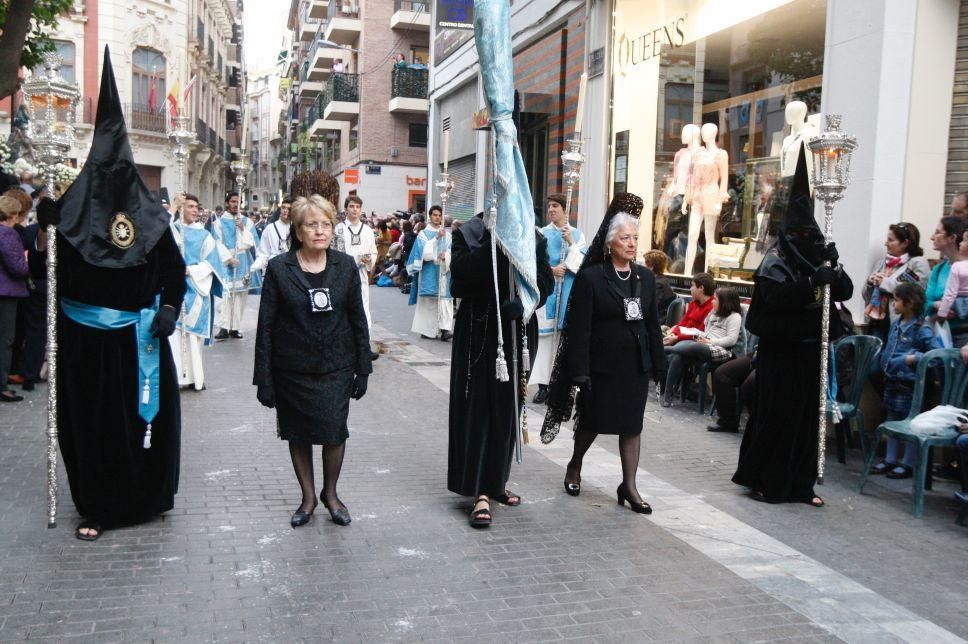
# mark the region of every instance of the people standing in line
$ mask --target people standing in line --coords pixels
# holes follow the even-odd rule
[[[742,325],[742,315],[738,292],[732,287],[721,287],[715,291],[714,299],[716,306],[703,322],[703,330],[688,340],[681,341],[665,349],[667,360],[667,385],[663,390],[660,402],[662,407],[670,407],[672,403],[672,392],[676,383],[682,378],[685,367],[690,363],[709,362],[718,363],[727,361],[733,357],[732,350],[738,341]],[[700,382],[698,386],[705,387],[705,382]]]
[[[413,279],[410,295],[409,304],[416,306],[411,330],[427,339],[449,340],[454,327],[453,314],[453,301],[450,290],[451,245],[452,238],[442,225],[442,208],[434,204],[430,209],[428,226],[416,237],[407,264],[407,272]]]
[[[923,315],[925,300],[924,290],[917,283],[903,282],[894,290],[892,305],[897,318],[891,323],[887,340],[878,360],[883,377],[884,391],[882,399],[887,412],[887,420],[902,420],[907,418],[911,408],[918,364],[924,353],[941,346],[940,339],[935,336],[930,324],[925,323]],[[888,437],[884,459],[870,469],[870,474],[883,474],[892,479],[912,478],[916,449],[892,437]]]
[[[623,479],[616,492],[619,505],[627,502],[633,511],[648,514],[653,511],[637,490],[636,473],[639,465],[644,414],[650,378],[658,382],[664,377],[665,359],[657,313],[655,279],[651,271],[635,263],[638,240],[638,216],[642,209],[642,200],[634,194],[620,193],[613,200],[593,241],[574,283],[567,327],[563,334],[549,392],[548,411],[542,431],[543,441],[547,432],[557,433],[557,425],[571,417],[571,387],[579,388],[575,402],[574,449],[564,477],[564,489],[571,497],[580,495],[583,458],[599,434],[618,435]]]
[[[555,341],[557,335],[564,327],[574,279],[583,261],[586,245],[583,233],[565,220],[566,195],[558,193],[547,196],[546,212],[549,223],[540,230],[547,242],[548,260],[555,278],[554,289],[547,299],[545,305],[536,312],[539,335],[537,354],[533,357],[534,365],[529,384],[539,386],[532,402],[543,405],[547,398],[547,386],[549,382],[557,348]]]
[[[878,261],[874,269],[867,279],[863,292],[865,307],[865,316],[868,324],[867,333],[886,341],[891,323],[898,317],[890,302],[892,295],[898,284],[905,282],[913,282],[925,287],[930,276],[931,268],[920,246],[920,232],[914,224],[901,222],[889,226],[885,244],[886,256]]]
[[[657,306],[660,325],[665,326],[667,322],[667,315],[670,304],[677,299],[668,278],[665,274],[669,264],[669,258],[663,251],[656,249],[645,252],[643,259],[643,264],[652,271],[655,276],[657,295]]]
[[[269,260],[260,304],[253,383],[258,387],[257,398],[266,407],[275,408],[279,438],[288,441],[293,465],[302,493],[301,503],[290,519],[294,528],[308,523],[316,507],[313,460],[313,445],[322,445],[323,486],[320,498],[337,525],[348,525],[352,518],[336,491],[349,433],[347,425],[350,398],[358,400],[366,394],[368,377],[372,371],[368,330],[357,263],[351,256],[331,248],[336,222],[335,206],[318,195],[297,198],[292,207],[292,249]]]
[[[20,402],[24,398],[7,387],[12,355],[18,307],[28,296],[27,279],[30,275],[21,237],[12,227],[18,222],[22,208],[21,202],[12,196],[4,195],[0,197],[0,402]]]
[[[453,236],[451,269],[453,297],[460,299],[454,328],[450,382],[448,460],[448,491],[475,499],[469,519],[472,527],[488,527],[492,522],[491,499],[511,507],[519,505],[522,499],[507,488],[518,420],[515,416],[515,395],[519,405],[525,403],[520,382],[501,382],[496,377],[496,361],[498,353],[498,324],[501,329],[504,353],[510,370],[516,355],[517,364],[523,368],[523,347],[537,347],[537,324],[534,318],[522,320],[523,308],[509,286],[510,264],[502,250],[496,253],[496,266],[492,264],[491,235],[481,213],[464,224]],[[554,286],[543,236],[536,234],[536,271],[540,307]],[[499,278],[495,295],[495,273]],[[512,321],[518,332],[512,334]]]
[[[290,212],[292,201],[290,197],[285,197],[281,202],[278,212],[278,218],[271,223],[266,225],[260,236],[260,240],[257,249],[257,257],[252,267],[252,271],[264,271],[267,264],[272,258],[289,250],[290,242]]]
[[[758,336],[756,389],[753,419],[744,433],[734,482],[750,489],[751,499],[767,503],[802,502],[820,508],[825,502],[813,492],[818,466],[818,411],[823,285],[831,286],[829,340],[833,342],[843,335],[843,324],[834,303],[849,300],[853,293],[853,283],[838,262],[839,256],[833,243],[827,244],[814,216],[804,153],[801,151],[790,194],[790,201],[774,245],[768,250],[754,276],[754,289],[746,320],[746,329]]]
[[[184,301],[184,315],[179,315],[177,328],[184,332],[176,332],[169,338],[179,383],[183,387],[192,386],[199,392],[205,388],[202,345],[208,346],[213,341],[215,300],[223,294],[226,281],[226,266],[232,255],[204,227],[199,218],[198,197],[187,193],[180,196],[180,220],[172,223],[172,232],[186,265],[186,291]],[[183,340],[187,340],[186,346],[182,346]]]
[[[226,269],[227,283],[223,293],[218,321],[220,328],[215,337],[216,341],[231,338],[242,339],[241,328],[249,292],[261,286],[261,279],[258,273],[252,271],[253,260],[249,252],[259,243],[258,235],[250,219],[239,212],[239,192],[231,191],[226,196],[225,201],[226,209],[212,228],[212,235],[232,254]]]
[[[377,250],[374,232],[362,218],[363,200],[357,195],[348,195],[344,201],[345,220],[337,224],[334,236],[335,248],[351,256],[357,266],[362,292],[364,309],[369,329],[373,326],[369,302],[369,276],[375,265]],[[371,359],[375,360],[380,356],[375,352],[371,352]]]
[[[168,214],[147,189],[138,172],[128,140],[108,49],[105,48],[101,86],[91,148],[81,173],[57,203],[46,198],[37,206],[41,239],[32,253],[45,256],[48,225],[58,227],[57,263],[60,312],[57,323],[58,379],[58,436],[74,504],[83,519],[74,535],[88,542],[98,539],[105,529],[142,522],[173,507],[179,479],[180,443],[179,393],[168,338],[174,330],[185,289],[185,266],[169,227]]]

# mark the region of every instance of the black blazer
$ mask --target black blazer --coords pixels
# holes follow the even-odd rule
[[[353,258],[331,248],[327,253],[327,266],[323,286],[329,288],[333,311],[316,313],[311,312],[308,289],[312,288],[299,266],[294,249],[268,261],[261,297],[255,353],[254,385],[273,385],[273,371],[280,370],[316,374],[323,374],[351,367],[357,376],[372,373],[367,319],[363,308],[361,279]]]
[[[643,320],[629,322],[625,320],[624,302],[609,284],[618,280],[607,259],[605,264],[598,264],[584,268],[577,275],[572,290],[567,318],[568,330],[568,365],[571,378],[591,377],[593,373],[614,371],[615,365],[627,363],[630,349],[637,354],[639,366],[644,373],[650,373],[657,382],[666,369],[661,331],[658,319],[655,276],[649,269],[632,263],[633,279],[639,281]]]

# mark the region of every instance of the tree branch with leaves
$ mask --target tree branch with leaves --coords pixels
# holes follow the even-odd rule
[[[70,11],[73,6],[73,0],[0,0],[0,99],[13,95],[19,88],[21,80],[20,75],[21,67],[33,68],[41,65],[43,53],[55,50],[54,44],[49,35],[50,30],[55,27],[60,19]]]

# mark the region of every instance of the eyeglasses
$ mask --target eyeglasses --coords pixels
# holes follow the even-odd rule
[[[303,223],[301,226],[304,230],[313,231],[315,232],[320,230],[325,231],[329,231],[333,230],[333,224],[327,221],[325,222],[321,222]]]

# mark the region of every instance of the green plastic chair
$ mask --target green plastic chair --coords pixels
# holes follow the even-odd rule
[[[968,372],[958,349],[936,349],[924,354],[918,365],[911,409],[907,419],[883,422],[875,431],[874,439],[867,449],[865,465],[859,487],[861,494],[867,481],[876,453],[876,448],[882,437],[889,436],[908,443],[909,447],[917,450],[913,474],[912,515],[918,518],[923,517],[925,484],[930,449],[937,446],[953,445],[958,435],[957,428],[950,427],[930,436],[919,435],[911,430],[911,422],[922,410],[926,380],[936,374],[941,377],[941,393],[938,405],[952,405],[963,409],[966,401],[966,385],[968,381]]]
[[[845,336],[833,344],[837,364],[841,364],[848,354],[853,356],[853,372],[849,381],[837,383],[843,393],[844,401],[838,403],[844,422],[836,427],[837,455],[839,463],[846,463],[846,449],[847,435],[852,427],[856,427],[862,453],[866,455],[865,420],[859,405],[861,397],[871,369],[882,347],[882,341],[876,337],[864,335]]]

